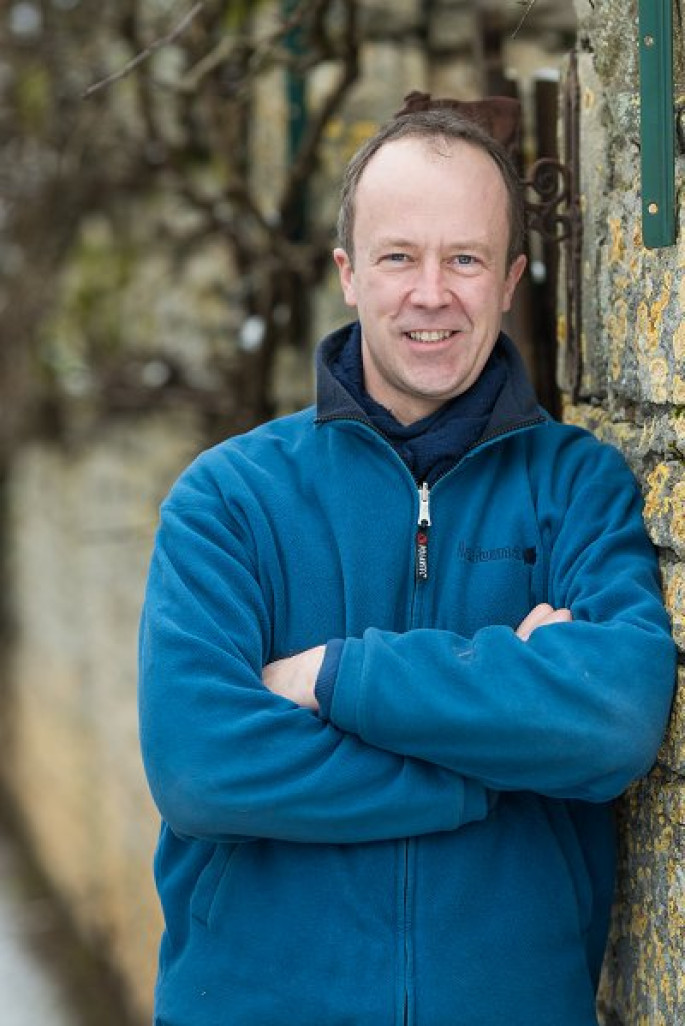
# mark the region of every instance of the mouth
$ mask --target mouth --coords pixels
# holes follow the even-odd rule
[[[450,329],[443,330],[427,330],[407,331],[403,334],[412,341],[425,344],[432,344],[444,342],[458,333]]]

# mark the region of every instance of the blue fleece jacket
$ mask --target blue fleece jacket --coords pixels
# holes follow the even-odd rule
[[[165,918],[156,995],[157,1026],[503,1026],[596,1026],[595,993],[615,876],[611,800],[652,765],[665,726],[675,676],[675,653],[660,595],[655,557],[642,525],[639,493],[620,455],[579,429],[552,423],[537,407],[513,347],[503,337],[497,345],[508,373],[481,440],[421,497],[410,471],[329,370],[349,334],[344,330],[326,339],[318,356],[318,406],[223,443],[201,456],[178,481],[164,505],[141,625],[140,722],[144,765],[163,820],[154,870]],[[334,638],[343,643],[329,718],[318,716],[266,691],[260,679],[265,663]],[[541,601],[571,608],[574,622],[541,628],[524,644],[514,627]]]

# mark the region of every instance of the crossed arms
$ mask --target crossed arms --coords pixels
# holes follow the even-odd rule
[[[300,707],[318,711],[318,704],[315,694],[315,688],[326,646],[320,645],[297,654],[268,664],[263,670],[262,677],[265,686],[272,692],[293,702]],[[535,630],[546,625],[572,621],[571,612],[565,608],[555,609],[547,603],[540,603],[524,619],[515,632],[521,640],[527,641]]]

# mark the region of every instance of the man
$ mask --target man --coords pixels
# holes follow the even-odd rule
[[[335,260],[346,300],[360,320],[324,339],[317,356],[317,407],[261,427],[203,454],[176,484],[164,506],[141,626],[141,740],[150,785],[163,817],[155,874],[166,921],[156,996],[156,1026],[596,1026],[595,996],[615,878],[611,801],[652,764],[666,723],[675,673],[674,650],[659,593],[654,553],[643,532],[637,488],[618,453],[578,429],[553,423],[538,407],[513,344],[499,330],[523,268],[521,190],[508,156],[490,137],[448,109],[398,116],[359,152],[346,172]]]

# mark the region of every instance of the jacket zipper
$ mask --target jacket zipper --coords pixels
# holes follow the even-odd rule
[[[410,996],[413,991],[411,980],[412,966],[412,950],[411,933],[413,925],[410,909],[410,871],[410,856],[412,841],[407,837],[403,841],[403,864],[402,896],[404,983],[402,1010],[402,1026],[410,1026]],[[415,540],[415,577],[414,596],[412,601],[411,626],[416,626],[417,610],[417,588],[423,582],[427,582],[429,575],[428,542],[431,524],[430,503],[430,486],[426,480],[418,486],[419,509]]]
[[[429,574],[428,547],[429,529],[431,525],[430,510],[430,489],[427,482],[423,482],[419,488],[419,509],[418,522],[415,540],[415,576],[418,581],[428,581]]]
[[[414,927],[411,909],[411,859],[414,841],[410,838],[405,838],[404,845],[403,917],[404,937],[404,987],[403,1010],[403,1026],[409,1026],[413,1016],[411,1008],[413,991],[413,982],[411,978],[413,957],[412,931]]]

